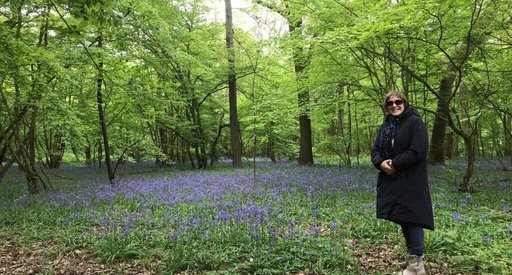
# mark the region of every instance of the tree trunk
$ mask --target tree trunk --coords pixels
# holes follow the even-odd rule
[[[338,83],[338,85],[336,91],[336,104],[338,107],[336,111],[336,118],[334,122],[331,126],[332,129],[329,130],[329,133],[333,135],[338,135],[342,138],[344,131],[344,116],[345,110],[344,105],[345,101],[344,96],[344,86],[342,83]]]
[[[0,126],[0,146],[1,144],[0,153],[0,182],[1,182],[8,170],[14,162],[14,158],[8,158],[8,152],[11,145],[12,140],[13,136],[12,127],[12,123],[5,128],[1,123]],[[2,102],[3,105],[8,106],[6,102]]]
[[[311,121],[309,117],[309,91],[303,91],[299,93],[299,104],[301,111],[299,118],[300,132],[300,150],[298,162],[301,165],[310,165],[314,164],[313,158],[312,147],[312,134]]]
[[[232,15],[231,0],[225,0],[226,24],[226,40],[228,55],[229,73],[228,80],[230,119],[231,148],[232,154],[232,165],[235,167],[241,167],[242,163],[242,149],[240,139],[240,133],[237,110],[237,93],[235,61],[235,55],[233,45],[233,28]]]
[[[466,158],[467,164],[465,172],[463,179],[458,188],[460,192],[469,192],[473,191],[472,188],[470,179],[471,179],[473,173],[474,167],[474,149],[473,144],[472,137],[468,136],[464,136],[466,137],[463,137],[466,149]]]
[[[267,153],[267,154],[270,159],[272,163],[276,163],[277,161],[277,160],[274,147],[275,147],[274,137],[273,136],[271,132],[268,135]]]
[[[485,147],[483,135],[482,131],[482,127],[478,127],[478,136],[477,136],[479,143],[479,157],[486,157],[487,152]]]
[[[217,150],[217,145],[222,135],[222,129],[226,126],[224,123],[224,114],[223,112],[220,119],[216,137],[215,137],[213,142],[212,143],[210,153],[210,166],[211,166],[216,162],[217,162],[219,158]]]
[[[454,157],[455,151],[455,144],[456,140],[455,135],[453,132],[449,132],[445,134],[445,141],[444,148],[444,152],[446,159],[451,159]]]
[[[0,183],[1,183],[6,174],[9,169],[14,163],[14,159],[9,159],[4,163],[0,163]]]
[[[497,157],[503,157],[504,155],[503,151],[501,150],[504,149],[501,145],[501,136],[499,133],[501,132],[501,128],[500,130],[498,124],[495,120],[491,125],[492,148],[494,148],[494,152]]]
[[[350,101],[348,101],[348,107],[347,105],[348,111],[348,124],[347,122],[348,128],[348,136],[347,155],[347,163],[350,168],[352,165],[351,161],[351,157],[353,153],[352,138],[353,134],[352,125],[352,111]]]
[[[186,153],[191,163],[192,170],[193,169],[197,168],[196,167],[194,159],[190,150],[190,149],[189,145],[186,145]],[[183,163],[185,163],[185,159],[183,157]]]
[[[512,158],[512,116],[508,114],[503,114],[502,117],[501,121],[502,120],[504,136],[504,155],[507,156],[511,156]]]
[[[85,157],[85,163],[87,166],[91,166],[93,163],[91,149],[90,145],[87,145],[85,149],[85,153],[84,151]]]
[[[27,183],[29,188],[29,192],[33,193],[37,193],[41,190],[40,183],[42,184],[44,189],[47,189],[43,181],[42,181],[36,168],[36,127],[38,112],[38,108],[34,101],[31,107],[32,111],[30,119],[29,130],[25,145],[27,149],[24,163],[26,171],[26,175]]]
[[[44,144],[40,146],[43,147],[45,152],[45,166],[50,169],[55,169],[60,167],[60,166],[65,149],[65,144],[62,138],[62,134],[60,130],[56,130],[55,134],[52,135],[51,131],[45,131],[44,136],[43,134],[44,140]]]
[[[300,149],[298,161],[299,165],[310,165],[314,164],[312,149],[312,134],[311,121],[309,115],[309,110],[310,98],[308,88],[300,87],[298,94],[299,117],[300,133]],[[294,68],[299,86],[302,86],[305,78],[306,58],[304,51],[299,45],[294,50],[293,58],[294,62]],[[289,24],[289,30],[292,34],[296,28],[300,28],[302,26],[302,22],[298,21],[295,25]]]
[[[115,184],[114,183],[115,176],[112,167],[109,142],[106,122],[105,118],[103,97],[102,93],[103,77],[103,63],[101,60],[98,64],[97,96],[97,100],[99,120],[103,141],[104,147],[105,159],[109,180],[111,184]],[[101,49],[103,46],[103,37],[101,33],[98,39],[98,47]]]
[[[356,157],[357,165],[361,164],[360,163],[361,144],[360,139],[359,133],[360,131],[359,126],[359,122],[357,112],[358,109],[356,105],[356,101],[354,101],[354,107],[353,105],[354,111],[355,130],[356,138]],[[353,93],[353,97],[355,100],[354,91]]]
[[[208,157],[206,148],[207,140],[204,130],[202,127],[201,113],[200,112],[198,99],[194,97],[191,101],[189,108],[189,115],[188,113],[189,120],[191,120],[194,126],[193,135],[194,133],[194,141],[192,144],[195,152],[198,168],[207,168],[207,163]]]
[[[170,153],[170,149],[172,146],[168,137],[168,131],[165,127],[159,126],[157,126],[158,139],[157,143],[160,149],[165,157],[162,159],[161,157],[157,157],[156,164],[160,167],[166,166],[171,164],[172,158],[172,157]]]
[[[440,164],[444,164],[445,156],[444,147],[445,141],[445,137],[446,129],[448,124],[447,121],[449,113],[449,101],[452,94],[452,90],[454,78],[450,76],[446,76],[448,77],[443,78],[441,82],[439,96],[437,104],[437,109],[432,132],[431,139],[431,143],[429,156],[428,160],[430,164],[436,165]]]
[[[458,190],[461,192],[472,192],[471,179],[473,172],[474,168],[475,154],[475,149],[474,145],[477,137],[477,121],[472,125],[471,117],[467,115],[467,110],[470,106],[465,106],[463,101],[459,108],[463,109],[462,113],[466,114],[466,117],[462,118],[454,111],[458,110],[454,108],[451,112],[454,112],[453,116],[448,112],[449,118],[448,122],[451,129],[459,136],[463,139],[465,147],[466,158],[467,164],[465,172],[462,181],[459,185]],[[468,92],[467,88],[463,83],[460,87],[462,95],[469,93]],[[452,118],[457,118],[457,124],[459,127],[456,126]]]

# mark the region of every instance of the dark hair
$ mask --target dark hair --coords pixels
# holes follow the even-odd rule
[[[394,90],[388,92],[383,103],[383,107],[387,114],[388,110],[388,109],[386,105],[388,100],[393,96],[395,96],[404,101],[404,108],[405,110],[408,106],[408,103],[407,98],[404,94],[398,91]]]

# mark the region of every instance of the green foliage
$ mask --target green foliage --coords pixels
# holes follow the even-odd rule
[[[99,240],[92,241],[92,247],[97,255],[99,260],[106,262],[112,262],[116,260],[128,260],[142,256],[143,251],[142,250],[143,245],[138,242],[137,238],[134,238],[122,233],[111,233],[109,234],[98,239]]]

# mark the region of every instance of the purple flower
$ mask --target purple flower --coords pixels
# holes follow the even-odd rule
[[[129,227],[125,225],[124,227],[123,225],[122,232],[124,235],[129,235],[130,233],[130,229]]]
[[[461,215],[460,214],[456,212],[452,212],[452,219],[455,221],[459,221],[461,219]]]
[[[313,202],[311,208],[312,214],[314,217],[318,216],[318,204],[315,200],[315,202]]]
[[[484,213],[486,214],[482,214],[480,217],[480,220],[483,221],[487,221],[489,218],[489,214],[488,213]]]
[[[216,219],[223,222],[227,223],[231,218],[231,217],[230,213],[224,210],[220,210],[217,214],[217,215]]]
[[[337,224],[335,220],[333,220],[330,225],[330,231],[333,232],[336,230],[337,226]]]
[[[310,228],[312,235],[317,236],[320,231],[320,227],[318,225],[314,224],[313,223],[310,227]]]
[[[509,203],[504,203],[503,206],[503,211],[506,212],[510,212],[512,208],[511,207]]]
[[[482,238],[481,238],[484,243],[486,244],[490,244],[490,243],[492,240],[493,239],[489,236],[482,236]]]
[[[268,232],[271,237],[273,240],[277,239],[277,233],[275,229],[271,226],[269,227],[268,228]]]

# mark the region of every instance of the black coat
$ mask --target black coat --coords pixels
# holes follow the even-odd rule
[[[396,128],[394,138],[394,149],[396,156],[392,158],[393,165],[397,172],[392,176],[387,175],[384,171],[380,171],[378,175],[377,188],[377,218],[386,219],[398,223],[413,223],[428,229],[434,230],[433,213],[431,199],[428,185],[427,164],[426,158],[428,151],[428,135],[426,127],[416,111],[411,106],[404,110],[400,118],[400,122]],[[375,167],[380,170],[380,165],[385,159],[380,151],[380,137],[384,128],[386,123],[382,123],[379,132],[371,151],[372,162]]]

